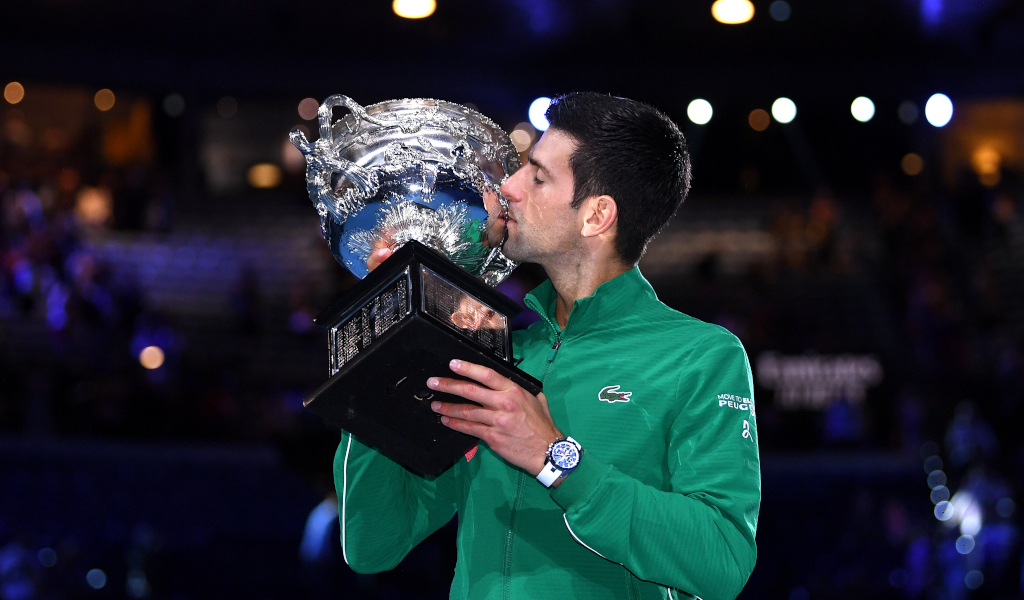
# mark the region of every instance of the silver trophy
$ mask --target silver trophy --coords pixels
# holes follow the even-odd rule
[[[509,322],[521,309],[515,302],[492,289],[517,266],[503,254],[505,201],[498,192],[502,180],[520,167],[519,155],[506,134],[487,117],[461,105],[434,99],[399,99],[363,107],[344,95],[334,95],[319,108],[319,139],[311,144],[300,130],[291,132],[291,141],[307,158],[307,189],[320,217],[322,233],[336,259],[360,280],[345,296],[315,319],[329,331],[330,378],[304,402],[309,409],[414,471],[429,476],[442,471],[475,444],[475,439],[442,426],[428,405],[435,398],[461,403],[466,400],[426,389],[425,380],[432,375],[452,375],[446,364],[455,357],[491,367],[537,394],[541,383],[513,366]],[[389,248],[395,252],[371,273],[367,263],[376,249]],[[345,107],[350,113],[334,121],[334,108]]]

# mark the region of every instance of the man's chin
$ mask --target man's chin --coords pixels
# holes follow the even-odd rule
[[[502,253],[509,259],[518,263],[527,262],[522,256],[522,254],[512,241],[507,239],[505,243],[502,247]]]

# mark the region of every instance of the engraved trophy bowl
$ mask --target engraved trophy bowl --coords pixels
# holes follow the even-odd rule
[[[443,426],[429,407],[431,401],[468,402],[462,398],[426,389],[425,380],[432,375],[453,376],[447,363],[454,357],[489,366],[535,394],[541,391],[541,383],[513,366],[509,322],[522,308],[493,288],[517,266],[503,254],[505,201],[499,194],[500,183],[520,166],[518,154],[507,135],[487,117],[461,105],[434,99],[399,99],[363,107],[346,96],[329,97],[319,108],[319,139],[311,143],[300,130],[291,132],[291,142],[305,155],[307,191],[320,217],[321,231],[335,258],[360,280],[340,300],[317,316],[316,322],[328,329],[330,378],[305,400],[306,407],[414,472],[428,477],[440,473],[475,445],[476,439]],[[387,247],[395,252],[371,273],[366,263],[374,250]],[[334,121],[334,107],[346,107],[350,113]]]
[[[506,134],[494,122],[478,112],[457,104],[435,99],[398,99],[363,107],[347,97],[338,95],[328,98],[319,109],[320,139],[311,145],[300,130],[291,133],[291,141],[307,158],[307,188],[321,219],[322,232],[336,259],[358,278],[366,277],[368,255],[377,247],[386,245],[394,249],[411,240],[419,241],[492,286],[505,279],[515,266],[499,250],[500,235],[489,248],[486,236],[489,208],[492,224],[504,204],[498,189],[505,177],[520,168],[519,155]],[[352,112],[332,123],[334,107],[346,107]],[[485,195],[497,200],[487,206]]]

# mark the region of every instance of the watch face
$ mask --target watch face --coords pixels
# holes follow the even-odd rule
[[[551,450],[551,461],[562,470],[574,468],[579,463],[579,452],[576,445],[568,441],[562,441],[555,444]]]

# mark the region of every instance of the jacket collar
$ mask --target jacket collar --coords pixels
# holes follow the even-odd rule
[[[555,335],[562,333],[562,340],[577,337],[596,328],[606,327],[613,322],[633,313],[638,303],[644,300],[658,300],[655,291],[640,272],[638,266],[633,268],[612,279],[600,284],[592,295],[575,301],[564,330],[559,329],[555,315],[556,305],[556,293],[550,279],[546,281],[526,295],[525,300],[527,307],[538,313]]]

